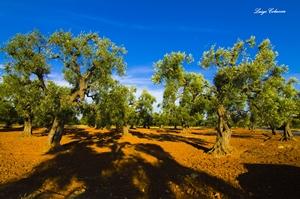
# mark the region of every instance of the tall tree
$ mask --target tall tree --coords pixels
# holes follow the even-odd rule
[[[38,99],[41,95],[41,91],[45,88],[44,76],[49,73],[49,67],[46,61],[47,43],[46,39],[37,31],[32,32],[27,34],[18,34],[9,41],[2,50],[3,50],[8,60],[5,66],[5,72],[3,80],[8,87],[8,90],[15,101],[17,110],[19,114],[23,117],[24,121],[24,131],[25,135],[32,135],[32,130],[33,110],[37,105],[39,101]]]
[[[207,107],[208,100],[207,96],[209,95],[209,85],[202,75],[194,73],[185,73],[184,79],[184,83],[182,87],[182,91],[181,95],[179,99],[179,110],[181,119],[180,119],[183,127],[188,127],[192,125],[196,126],[194,125],[200,124],[200,122],[204,119],[204,115],[206,111]]]
[[[184,75],[185,73],[183,64],[187,63],[191,63],[193,60],[192,56],[187,54],[183,52],[172,52],[172,53],[164,55],[163,59],[157,61],[154,65],[154,72],[152,80],[155,84],[164,84],[165,88],[163,96],[162,109],[163,110],[162,117],[166,119],[169,125],[173,125],[176,128],[180,123],[180,119],[177,117],[179,116],[178,111],[178,100],[179,96],[179,92],[180,87],[184,84]]]
[[[284,70],[285,66],[283,65],[278,65],[276,60],[278,53],[273,48],[270,41],[267,39],[262,41],[254,50],[255,56],[252,58],[253,53],[247,52],[247,46],[252,48],[256,47],[255,38],[251,37],[249,40],[243,41],[239,41],[233,45],[233,47],[228,49],[222,48],[215,49],[213,46],[209,51],[204,52],[201,63],[202,67],[217,66],[218,70],[214,80],[214,92],[213,99],[218,117],[217,134],[217,138],[216,143],[210,151],[211,153],[226,154],[230,151],[230,146],[229,142],[231,135],[231,131],[229,122],[231,113],[241,110],[246,110],[247,108],[246,104],[252,108],[251,106],[255,105],[254,100],[260,95],[265,92],[263,89],[264,85],[274,77],[278,76],[282,79],[280,71]]]
[[[51,35],[49,42],[52,47],[52,57],[58,59],[63,63],[64,69],[64,76],[71,86],[71,92],[68,100],[67,101],[74,104],[74,106],[84,100],[84,98],[90,94],[91,88],[94,84],[109,76],[111,76],[113,71],[116,70],[118,74],[124,74],[125,64],[123,60],[123,54],[127,51],[122,47],[118,47],[108,39],[102,38],[97,33],[82,33],[77,36],[73,36],[71,32],[58,31]],[[61,106],[59,106],[59,114],[56,114],[52,127],[49,134],[49,140],[50,146],[54,148],[60,145],[60,141],[62,136],[64,123],[64,115]]]

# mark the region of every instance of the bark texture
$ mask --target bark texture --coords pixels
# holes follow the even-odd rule
[[[61,108],[61,103],[63,102],[59,102],[59,110],[57,116],[56,115],[48,136],[50,148],[50,151],[55,149],[60,146],[60,142],[63,134],[65,121],[64,120],[64,113],[62,109]],[[89,70],[85,75],[81,76],[80,77],[79,81],[79,85],[75,87],[70,96],[68,100],[71,102],[78,102],[84,100],[85,94],[87,87],[87,81],[91,73]]]
[[[64,123],[62,119],[57,116],[56,116],[53,122],[53,124],[48,136],[49,140],[49,143],[51,150],[56,149],[60,146],[60,142],[63,134],[64,127]]]
[[[284,125],[284,129],[283,134],[281,140],[282,141],[286,141],[293,140],[294,138],[293,134],[290,128],[290,123],[288,122],[287,121]]]
[[[23,132],[25,136],[31,136],[32,134],[32,118],[30,117],[26,117],[24,120],[24,127]]]
[[[223,105],[219,105],[217,109],[218,120],[217,133],[216,143],[214,145],[208,152],[209,153],[220,155],[225,155],[229,153],[230,153],[230,140],[232,132],[228,124],[227,118],[226,115],[226,111]]]

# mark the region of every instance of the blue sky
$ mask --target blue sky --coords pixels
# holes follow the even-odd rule
[[[143,0],[112,0],[108,1],[84,0],[47,0],[41,1],[1,0],[0,5],[0,43],[3,44],[16,33],[27,33],[35,28],[47,35],[59,29],[70,30],[75,34],[84,31],[95,31],[120,45],[124,45],[129,52],[125,57],[128,67],[127,76],[119,80],[123,83],[129,85],[137,85],[139,92],[143,88],[149,89],[160,101],[162,90],[161,86],[152,85],[150,78],[152,74],[152,64],[168,52],[181,50],[194,55],[195,62],[186,68],[189,71],[202,72],[208,80],[213,78],[213,70],[205,71],[199,68],[197,64],[203,52],[213,44],[228,47],[239,38],[245,39],[252,35],[256,36],[259,42],[265,38],[269,38],[279,53],[278,62],[290,66],[289,76],[295,76],[300,79],[299,59],[300,45],[299,39],[300,33],[299,25],[300,13],[300,3],[295,0],[215,0],[206,1],[194,0]],[[267,10],[271,8],[287,12],[283,14],[271,14],[267,13],[263,15],[254,14],[255,9]],[[60,68],[56,67],[49,77],[64,85]],[[4,59],[0,57],[0,65]]]

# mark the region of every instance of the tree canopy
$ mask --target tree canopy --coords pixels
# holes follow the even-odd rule
[[[136,96],[139,88],[123,85],[114,77],[125,74],[126,66],[124,58],[126,51],[123,46],[118,46],[107,38],[100,37],[97,33],[81,33],[77,35],[61,30],[47,36],[35,31],[25,34],[17,34],[6,43],[1,49],[6,58],[5,68],[0,81],[0,119],[8,127],[17,122],[24,123],[24,131],[25,135],[31,135],[33,126],[44,127],[48,128],[49,144],[53,150],[59,146],[65,124],[78,121],[99,128],[109,128],[116,127],[117,131],[128,132],[127,126],[149,128],[153,125],[188,128],[193,126],[210,125],[216,126],[217,136],[216,143],[209,152],[219,154],[226,154],[230,152],[231,127],[240,126],[252,128],[259,127],[269,127],[275,134],[275,130],[283,129],[282,140],[290,140],[294,138],[290,127],[300,118],[299,106],[300,102],[300,95],[294,84],[298,81],[293,78],[288,79],[284,77],[288,70],[287,66],[279,64],[277,60],[278,54],[268,38],[257,44],[254,36],[244,40],[237,40],[230,48],[218,47],[214,45],[202,54],[199,65],[204,68],[214,67],[216,72],[212,81],[206,80],[202,74],[194,72],[188,72],[184,69],[193,62],[193,56],[184,52],[172,52],[164,55],[161,59],[154,63],[153,83],[164,87],[163,97],[159,112],[155,112],[153,107],[156,100],[149,91],[143,90],[140,96]],[[49,75],[53,72],[57,73],[57,68],[52,66],[54,62],[60,66],[62,75],[69,86],[63,87],[50,80]]]

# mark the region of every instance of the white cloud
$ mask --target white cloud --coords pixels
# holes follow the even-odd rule
[[[154,105],[154,111],[157,112],[160,110],[160,109],[156,106],[162,102],[163,94],[163,87],[160,85],[154,85],[152,81],[151,82],[151,77],[143,77],[133,76],[129,75],[131,76],[122,76],[124,77],[115,76],[113,77],[117,80],[122,84],[126,86],[134,86],[137,90],[136,95],[137,99],[141,94],[144,89],[146,90],[152,95],[156,98],[156,102]],[[132,74],[131,71],[130,74]]]
[[[151,79],[146,77],[141,77],[125,76],[122,77],[116,76],[113,77],[117,80],[122,84],[130,86],[139,86],[137,85],[144,86],[142,85],[147,86],[152,85]]]
[[[0,64],[0,69],[4,69],[4,67],[5,69],[4,64]]]
[[[299,81],[300,79],[300,73],[289,73],[285,75],[287,79],[294,77],[298,79]]]
[[[67,87],[71,87],[71,85],[64,79],[63,74],[57,73],[52,73],[46,76],[50,79],[48,80],[50,80],[57,84],[57,85]]]
[[[154,70],[152,65],[146,66],[148,65],[142,65],[138,66],[132,66],[129,68],[127,70],[126,74],[135,75],[146,75],[144,74],[150,75],[152,74]]]

